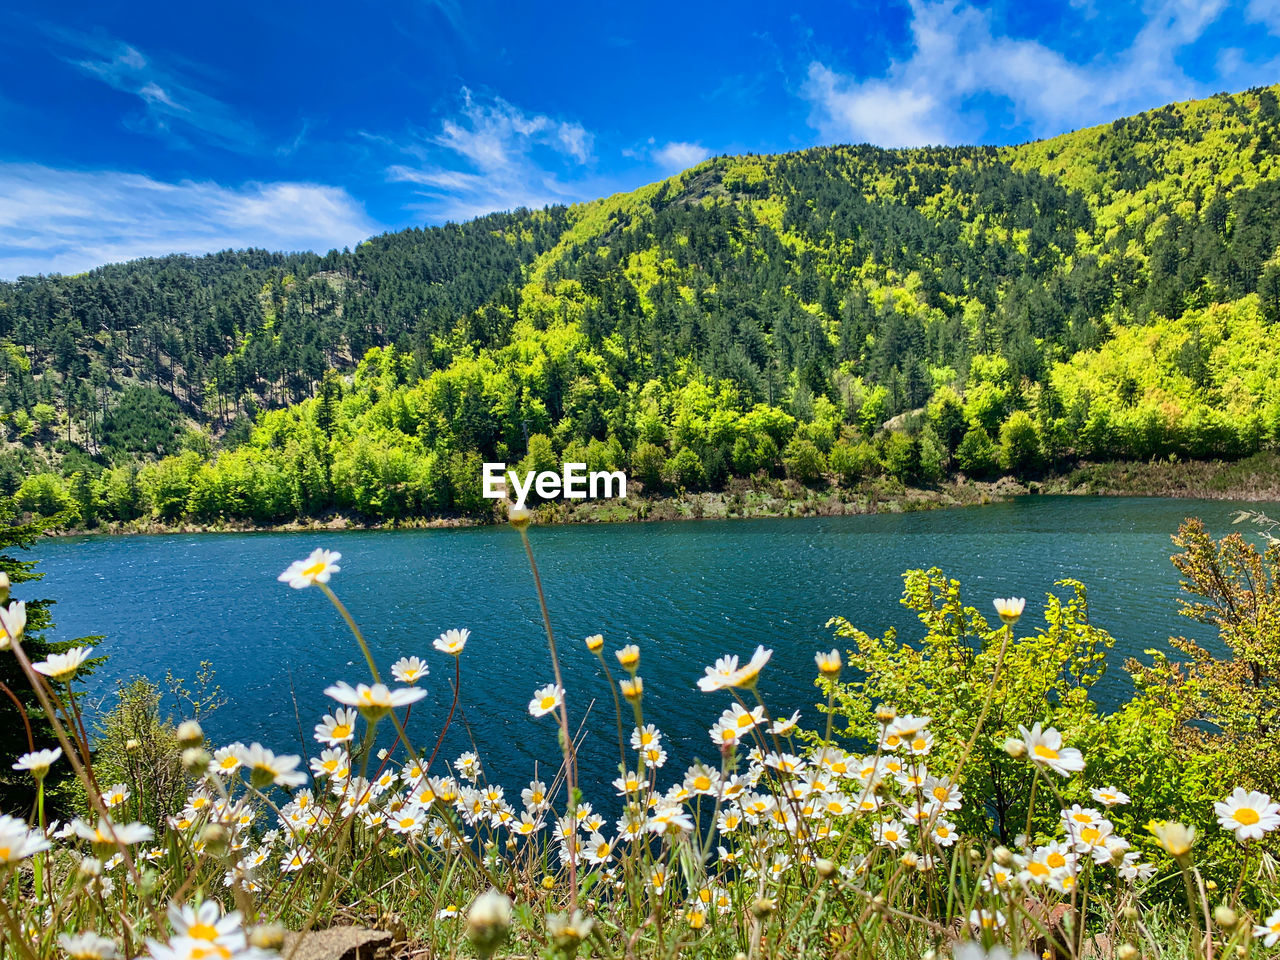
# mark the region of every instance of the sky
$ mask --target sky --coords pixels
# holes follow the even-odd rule
[[[76,273],[99,264],[172,252],[200,253],[249,246],[291,251],[350,247],[378,232],[466,219],[491,211],[581,201],[639,187],[718,154],[782,152],[821,144],[868,142],[883,146],[1022,142],[1102,122],[1174,101],[1280,82],[1280,0],[1155,0],[1133,4],[1093,0],[814,2],[785,6],[766,0],[697,3],[495,2],[488,0],[225,1],[215,4],[106,0],[35,5],[0,0],[0,280],[49,272]]]

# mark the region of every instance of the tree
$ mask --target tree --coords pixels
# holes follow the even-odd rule
[[[784,450],[782,459],[788,477],[806,486],[818,486],[823,480],[827,467],[826,458],[816,444],[810,440],[798,437],[792,439]]]
[[[973,426],[966,433],[956,451],[955,457],[959,469],[971,478],[980,479],[992,476],[998,469],[997,449],[986,430],[980,426]]]
[[[665,464],[664,474],[669,483],[678,489],[685,489],[695,491],[703,489],[706,484],[706,475],[700,458],[691,448],[683,447]]]
[[[643,484],[645,491],[652,492],[659,490],[662,486],[665,457],[661,449],[657,445],[641,440],[632,456],[632,471],[635,477]]]
[[[830,456],[830,467],[838,476],[842,485],[852,486],[862,479],[877,474],[881,466],[879,458],[874,447],[870,442],[862,441],[856,444],[842,438],[833,446]]]
[[[1000,439],[999,462],[1004,469],[1015,476],[1025,476],[1037,473],[1043,464],[1043,457],[1038,429],[1034,421],[1026,411],[1018,410],[1011,414],[1000,429]]]

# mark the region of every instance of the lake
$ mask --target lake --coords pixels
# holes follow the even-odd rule
[[[1205,628],[1178,616],[1170,537],[1185,516],[1200,516],[1215,536],[1226,534],[1237,503],[1133,498],[1028,497],[981,507],[865,517],[552,526],[530,530],[560,648],[572,717],[581,718],[589,696],[597,697],[581,762],[584,784],[616,776],[616,738],[611,696],[581,638],[603,632],[609,652],[630,641],[641,645],[646,713],[672,740],[672,766],[716,755],[705,731],[728,703],[726,694],[700,694],[694,682],[723,653],[749,654],[759,642],[775,650],[760,687],[775,715],[798,709],[816,725],[813,654],[834,645],[825,621],[838,614],[874,635],[893,625],[907,638],[921,636],[921,626],[899,604],[903,570],[936,565],[962,582],[966,600],[992,617],[991,598],[1011,594],[1028,598],[1023,627],[1041,622],[1044,596],[1064,576],[1087,584],[1093,621],[1117,637],[1116,655],[1099,697],[1105,704],[1128,694],[1122,657],[1165,645],[1171,633],[1205,637]],[[432,650],[432,640],[447,627],[469,627],[472,636],[462,657],[462,724],[455,723],[446,747],[450,757],[477,742],[490,777],[512,789],[558,754],[553,718],[531,719],[525,708],[535,688],[553,680],[533,584],[518,534],[506,526],[397,532],[214,534],[50,539],[32,551],[45,575],[36,592],[55,600],[56,640],[101,633],[100,652],[111,656],[90,681],[94,697],[106,702],[117,681],[140,674],[162,681],[166,668],[191,681],[201,660],[212,661],[229,702],[205,724],[214,742],[259,740],[278,751],[300,752],[298,709],[308,751],[316,752],[310,729],[331,704],[321,691],[335,680],[366,681],[368,672],[351,636],[318,589],[292,590],[275,578],[292,561],[321,546],[342,551],[341,570],[331,584],[361,624],[384,672],[399,656],[417,654],[431,663],[427,698],[413,710],[410,732],[421,750],[429,747],[449,707],[452,658]]]

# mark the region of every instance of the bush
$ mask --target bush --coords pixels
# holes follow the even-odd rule
[[[810,440],[796,437],[789,442],[783,453],[783,463],[788,477],[807,486],[815,486],[823,482],[827,466],[826,459],[816,444]]]
[[[1033,419],[1026,411],[1018,410],[1011,414],[1000,429],[1000,439],[999,462],[1003,469],[1016,476],[1035,475],[1042,467],[1044,462],[1039,432]]]
[[[667,482],[675,488],[695,491],[703,489],[706,484],[706,475],[701,460],[691,448],[683,447],[674,456],[666,462],[663,473]]]
[[[991,477],[998,472],[998,451],[986,430],[980,426],[973,426],[968,430],[956,451],[956,463],[960,470],[971,478],[980,479]]]
[[[181,760],[182,748],[177,739],[174,723],[160,715],[161,690],[146,678],[138,678],[116,690],[116,704],[101,717],[96,726],[94,766],[101,787],[120,782],[128,786],[131,794],[127,809],[119,814],[158,828],[181,809],[191,784],[183,771]]]
[[[38,517],[47,518],[52,517],[64,511],[73,509],[74,503],[61,478],[54,474],[40,473],[28,477],[19,488],[16,495],[16,501],[19,508]]]
[[[881,469],[881,463],[874,446],[865,440],[855,444],[846,439],[841,439],[833,447],[830,457],[830,467],[838,476],[842,485],[851,486],[866,477],[877,475]]]

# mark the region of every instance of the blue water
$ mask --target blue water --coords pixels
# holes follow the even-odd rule
[[[1130,690],[1122,658],[1166,645],[1171,634],[1205,637],[1204,628],[1178,616],[1170,536],[1185,516],[1199,516],[1220,536],[1238,505],[1219,501],[1033,497],[984,507],[865,517],[558,526],[531,530],[558,641],[575,724],[594,696],[581,763],[584,783],[616,776],[617,751],[612,700],[582,637],[603,632],[610,651],[630,641],[641,645],[646,713],[672,740],[672,765],[715,756],[705,731],[725,705],[725,694],[701,694],[693,684],[722,653],[749,654],[760,642],[776,651],[760,686],[775,715],[797,710],[816,724],[813,653],[834,644],[825,621],[837,614],[875,635],[896,626],[904,638],[920,637],[921,627],[899,604],[903,570],[937,565],[962,582],[966,601],[987,612],[993,596],[1027,596],[1025,624],[1038,622],[1045,594],[1060,577],[1078,578],[1088,585],[1093,620],[1119,640],[1099,699],[1113,704]],[[116,682],[141,674],[160,681],[167,669],[191,681],[201,660],[212,661],[229,702],[205,724],[215,742],[259,740],[281,752],[317,751],[310,728],[330,706],[322,690],[335,680],[364,681],[368,672],[350,635],[318,589],[292,590],[275,578],[292,561],[321,546],[342,551],[342,569],[331,584],[360,622],[384,671],[401,655],[417,654],[432,664],[427,699],[414,708],[410,731],[420,748],[432,742],[449,706],[452,659],[431,649],[431,640],[448,627],[468,627],[472,635],[462,659],[462,717],[445,744],[450,757],[476,742],[492,778],[513,787],[558,755],[553,718],[532,719],[525,709],[534,689],[553,678],[532,581],[518,534],[506,527],[425,531],[88,537],[44,541],[33,551],[45,576],[35,592],[57,600],[55,640],[101,633],[99,652],[111,655],[89,683],[94,698],[109,707]]]

